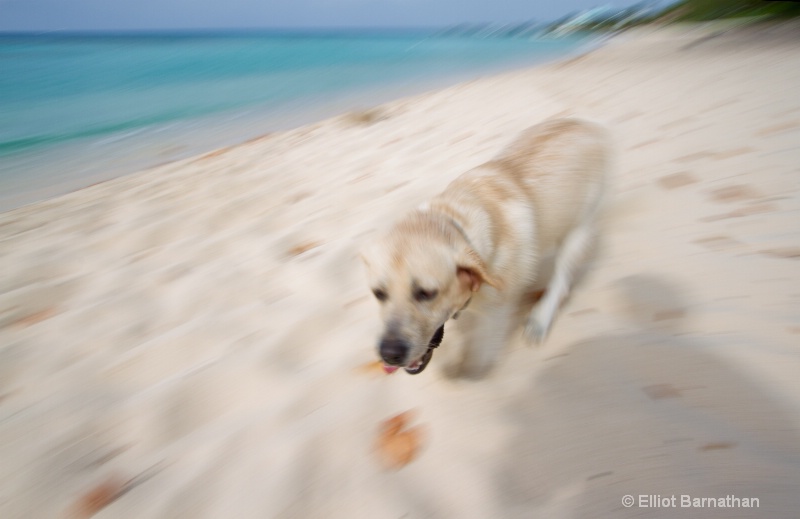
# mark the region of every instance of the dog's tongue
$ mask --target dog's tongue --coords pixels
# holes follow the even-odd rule
[[[388,374],[394,373],[398,368],[397,366],[389,366],[391,365],[384,364],[383,367],[384,371]]]

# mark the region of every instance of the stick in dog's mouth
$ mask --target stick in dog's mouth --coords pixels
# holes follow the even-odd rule
[[[426,367],[432,358],[433,352],[441,343],[443,339],[444,329],[444,324],[438,328],[429,342],[428,348],[422,357],[408,366],[404,368],[407,373],[414,375],[421,373]],[[392,366],[384,365],[384,370],[388,373],[392,373],[398,369],[396,366]]]

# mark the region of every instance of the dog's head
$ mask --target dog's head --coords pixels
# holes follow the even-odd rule
[[[473,294],[485,283],[497,287],[497,282],[490,276],[482,259],[469,245],[461,233],[451,225],[426,213],[414,213],[410,217],[396,225],[389,233],[363,250],[361,255],[366,267],[369,285],[379,304],[384,327],[377,348],[388,372],[402,366],[412,373],[421,370],[420,363],[438,329],[467,304]]]

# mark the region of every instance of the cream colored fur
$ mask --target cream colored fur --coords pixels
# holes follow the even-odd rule
[[[495,159],[459,176],[438,196],[394,225],[389,232],[363,252],[371,287],[387,296],[380,304],[384,328],[410,344],[407,365],[422,357],[435,330],[449,319],[441,351],[447,351],[445,372],[451,376],[482,377],[493,366],[516,327],[523,323],[526,337],[534,343],[546,338],[560,306],[572,287],[576,271],[583,264],[592,241],[609,161],[608,135],[600,125],[579,119],[557,119],[543,122],[526,130]],[[554,256],[554,267],[544,295],[521,324],[518,310],[540,279],[543,258]],[[419,289],[436,293],[430,300],[418,301]]]

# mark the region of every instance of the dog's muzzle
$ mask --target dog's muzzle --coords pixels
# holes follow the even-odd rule
[[[436,348],[442,343],[444,332],[444,324],[442,324],[436,331],[429,343],[428,348],[424,355],[414,365],[406,367],[405,369],[407,373],[414,375],[421,373],[431,360],[435,348]],[[462,307],[453,315],[453,319],[457,319],[460,313],[465,309],[466,309],[471,301],[471,296]]]
[[[444,331],[444,324],[439,327],[430,341],[427,350],[420,360],[416,362],[413,366],[406,367],[405,371],[410,374],[415,375],[421,373],[426,367],[432,358],[435,347],[436,348],[440,345],[443,339]]]
[[[391,338],[382,340],[379,349],[381,357],[384,362],[384,370],[388,373],[392,373],[398,369],[403,363],[407,354],[410,349],[406,343],[398,339]],[[421,373],[432,359],[434,349],[440,345],[443,339],[444,333],[444,323],[436,331],[430,341],[427,350],[419,360],[404,368],[407,373],[414,375]],[[467,308],[472,298],[469,298],[463,306],[451,317],[456,320],[462,311]]]
[[[406,362],[406,357],[411,348],[402,340],[393,338],[385,338],[381,341],[379,349],[380,355],[384,363],[383,368],[387,373],[393,373]],[[427,350],[420,359],[404,367],[405,371],[410,374],[418,374],[422,372],[428,364],[432,358],[433,350],[440,345],[443,339],[444,329],[444,325],[440,325],[429,342]]]

